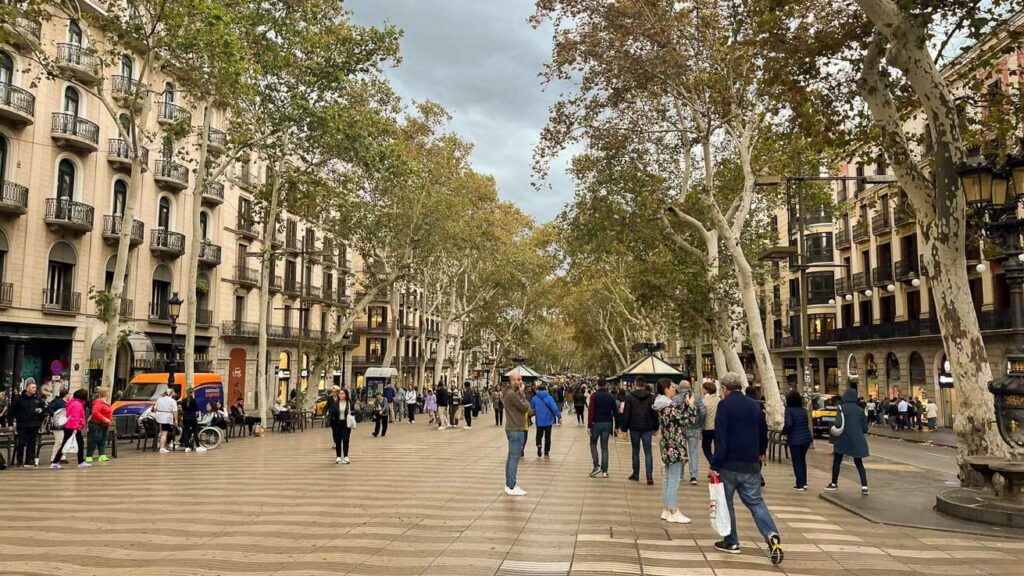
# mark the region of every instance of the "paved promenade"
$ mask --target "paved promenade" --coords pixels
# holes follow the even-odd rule
[[[696,520],[690,525],[670,525],[660,520],[660,487],[628,482],[629,452],[627,442],[615,441],[610,479],[590,479],[586,431],[571,424],[555,429],[552,458],[539,461],[529,445],[519,478],[529,496],[513,499],[502,494],[505,435],[486,414],[474,429],[438,431],[423,424],[394,424],[387,439],[373,439],[365,424],[354,433],[351,466],[334,464],[328,430],[236,440],[208,454],[139,454],[126,447],[123,458],[86,470],[12,470],[0,473],[5,491],[0,503],[0,575],[137,576],[279,575],[535,575],[764,576],[772,574],[840,576],[987,574],[1005,576],[1024,573],[1024,542],[873,524],[820,499],[816,492],[794,493],[788,464],[766,468],[767,497],[782,534],[787,559],[779,568],[770,565],[747,511],[737,502],[744,553],[734,556],[716,552],[706,514],[707,486],[681,486],[681,507]],[[818,489],[828,482],[823,470],[811,470],[810,484]],[[844,471],[843,490],[856,490],[848,471]]]

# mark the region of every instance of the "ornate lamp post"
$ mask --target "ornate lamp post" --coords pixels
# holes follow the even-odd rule
[[[177,292],[174,292],[167,303],[171,334],[171,355],[168,364],[168,387],[172,386],[174,383],[176,364],[177,360],[176,341],[177,321],[181,309],[182,301],[179,297]]]

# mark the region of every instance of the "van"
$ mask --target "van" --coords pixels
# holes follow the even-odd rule
[[[144,373],[134,377],[124,391],[114,401],[112,408],[117,431],[119,437],[132,436],[136,434],[138,417],[147,410],[151,408],[170,386],[174,389],[176,399],[181,400],[185,382],[185,373],[174,373],[174,384],[168,384],[168,373]],[[212,373],[195,373],[194,378],[194,395],[201,408],[205,410],[207,404],[218,402],[224,403],[224,381],[220,374]]]

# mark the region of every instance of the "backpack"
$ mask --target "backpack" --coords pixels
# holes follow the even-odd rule
[[[55,429],[63,429],[67,423],[68,419],[66,413],[66,408],[61,408],[54,413],[51,420],[51,427]]]

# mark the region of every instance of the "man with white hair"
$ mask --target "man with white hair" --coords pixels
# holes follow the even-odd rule
[[[726,553],[739,554],[740,550],[733,499],[734,494],[738,492],[741,500],[751,513],[755,523],[768,545],[768,551],[772,564],[779,565],[784,556],[777,527],[762,496],[760,467],[764,463],[767,446],[767,424],[759,404],[742,393],[742,379],[739,374],[730,371],[721,378],[723,398],[718,406],[715,421],[715,441],[714,452],[710,466],[712,470],[720,475],[723,482],[732,526],[730,535],[714,544],[715,548]]]

